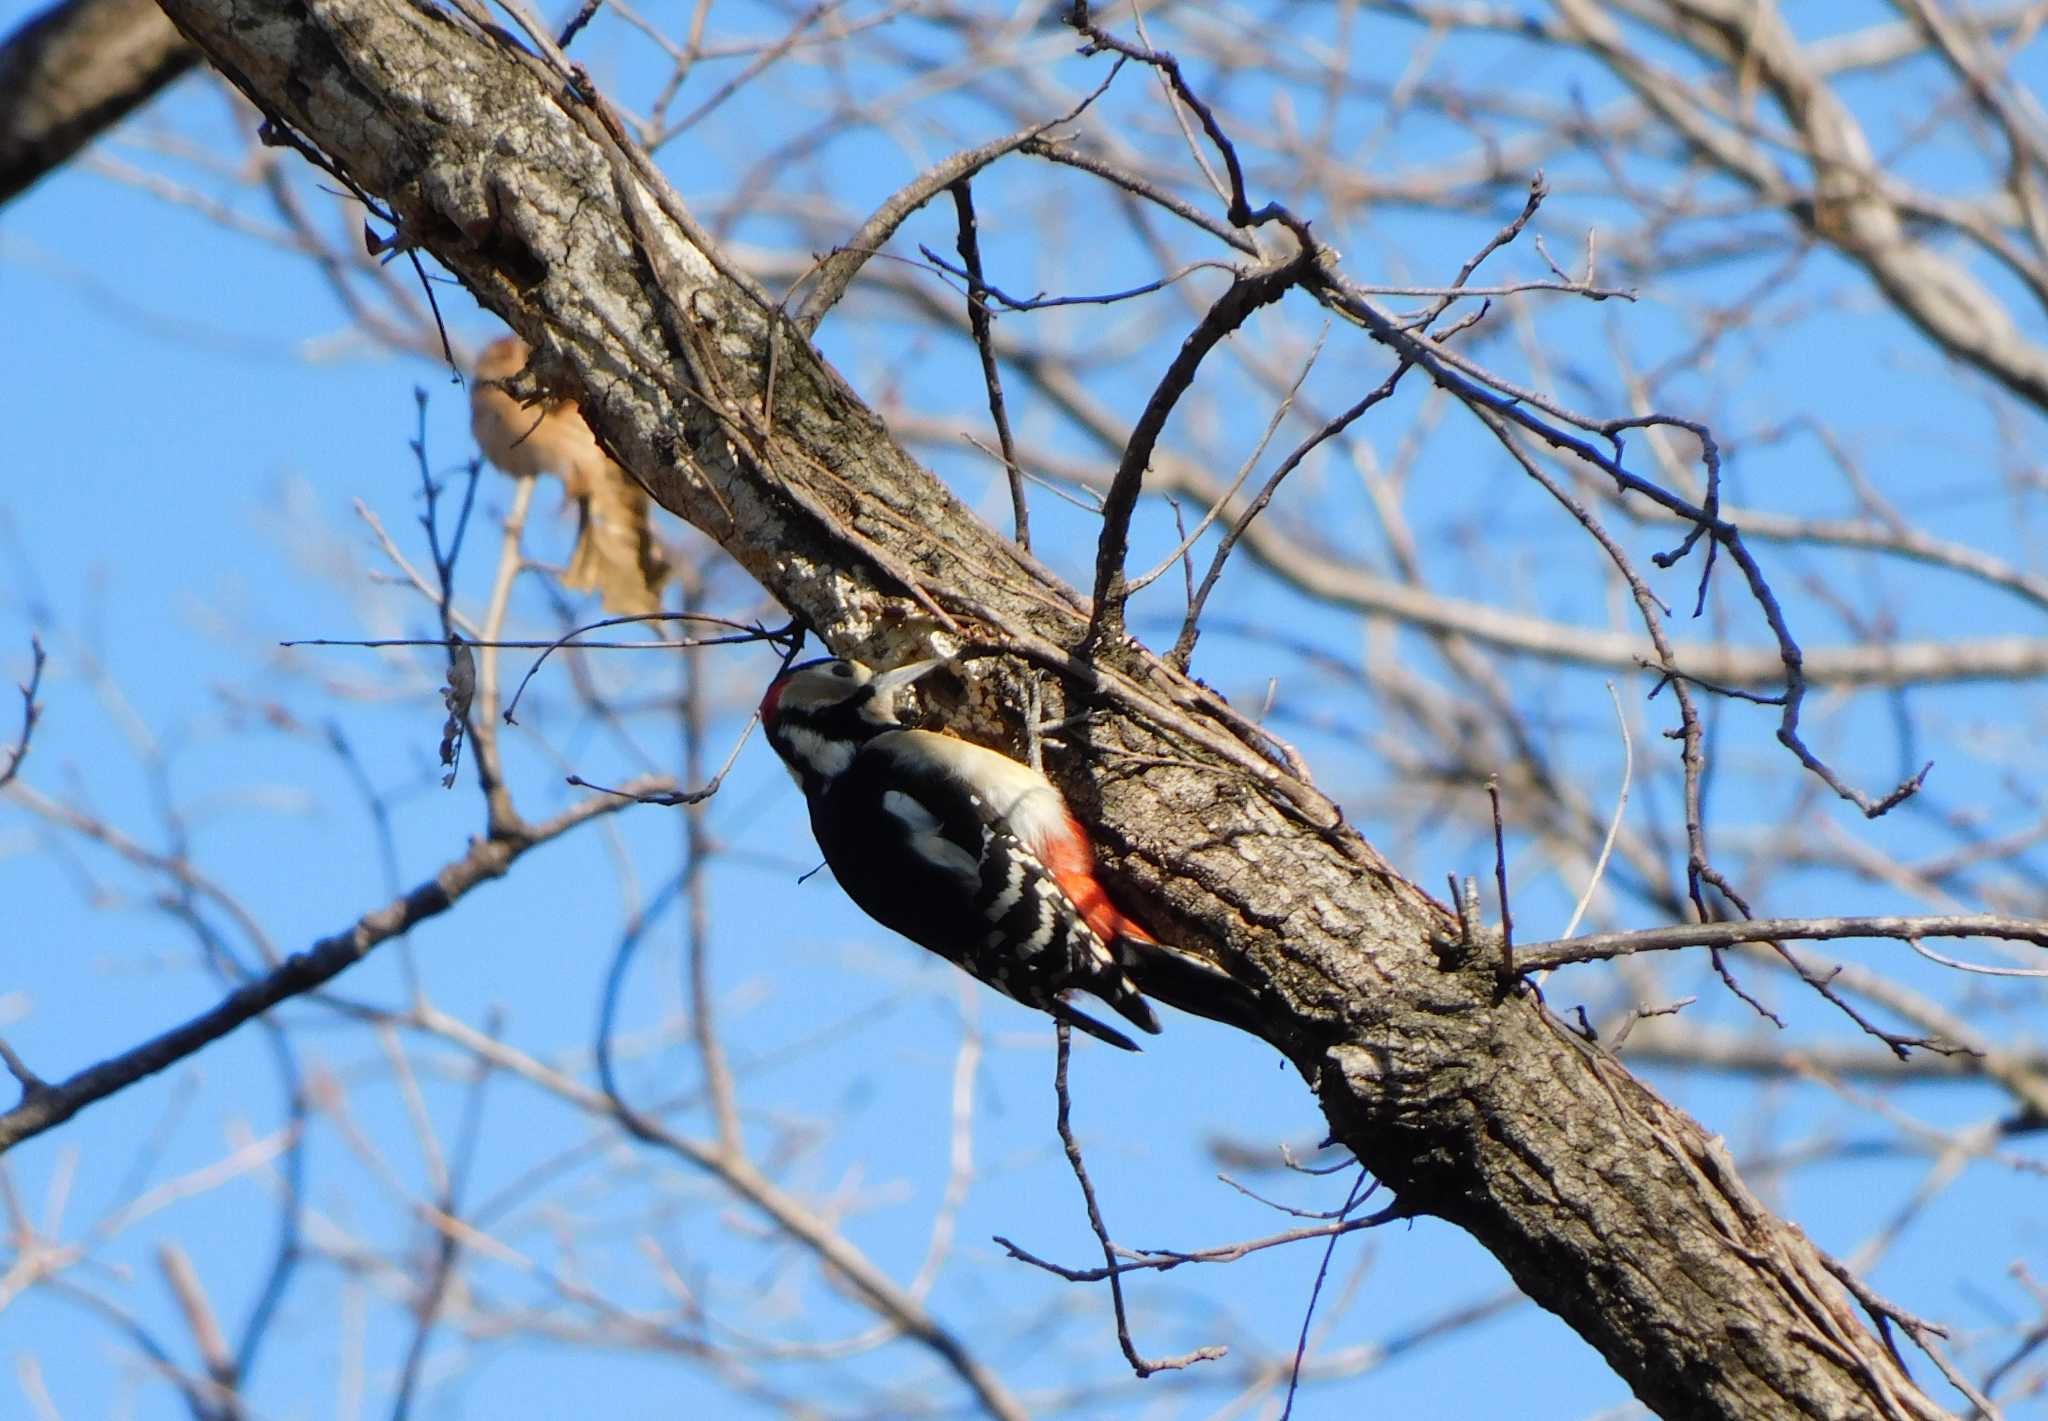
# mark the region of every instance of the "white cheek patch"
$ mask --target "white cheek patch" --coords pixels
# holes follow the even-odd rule
[[[802,726],[791,726],[784,732],[792,757],[828,781],[844,773],[849,766],[858,747],[851,741],[829,738]]]
[[[941,821],[927,806],[905,792],[891,790],[884,793],[880,801],[883,812],[903,826],[907,834],[911,850],[926,861],[972,884],[979,881],[979,862],[973,854],[943,835]]]

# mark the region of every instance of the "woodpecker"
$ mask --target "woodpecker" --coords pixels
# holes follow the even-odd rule
[[[1125,1050],[1138,1049],[1128,1036],[1071,1008],[1066,997],[1077,991],[1092,994],[1146,1033],[1160,1032],[1159,1020],[1139,990],[1148,968],[1161,965],[1174,979],[1174,1001],[1217,1019],[1247,1024],[1249,995],[1211,963],[1159,943],[1115,905],[1096,876],[1092,844],[1059,793],[1040,772],[995,751],[952,737],[899,725],[894,694],[944,662],[930,659],[878,674],[855,660],[821,659],[790,668],[769,687],[759,707],[766,734],[808,801],[812,827],[827,864],[849,897],[870,916],[1014,999]]]

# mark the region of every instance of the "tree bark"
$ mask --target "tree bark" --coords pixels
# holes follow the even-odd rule
[[[1860,1321],[1817,1248],[1750,1195],[1718,1142],[1551,1016],[1533,991],[1501,986],[1497,946],[1462,944],[1447,912],[1385,864],[1285,757],[1215,696],[1122,638],[1076,662],[1088,622],[1083,600],[969,512],[911,458],[791,324],[721,260],[656,175],[562,74],[477,22],[406,0],[163,0],[176,22],[265,113],[303,137],[538,350],[601,436],[662,504],[705,531],[839,651],[887,658],[949,637],[994,646],[1063,674],[1066,694],[1098,710],[1049,768],[1096,830],[1120,884],[1159,935],[1213,955],[1260,992],[1263,1032],[1314,1089],[1335,1135],[1413,1210],[1463,1226],[1499,1257],[1525,1291],[1592,1341],[1645,1402],[1667,1418],[1944,1416]],[[1009,735],[993,685],[977,676],[944,707],[956,730],[992,742]]]
[[[0,203],[7,202],[68,159],[84,145],[193,66],[200,54],[169,22],[153,0],[69,0],[38,13],[0,44]]]

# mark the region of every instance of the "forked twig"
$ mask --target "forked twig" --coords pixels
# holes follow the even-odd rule
[[[30,641],[32,656],[29,678],[18,686],[23,705],[21,729],[15,743],[7,752],[7,763],[0,771],[0,789],[17,777],[24,761],[41,712],[37,697],[48,656],[39,637],[32,633]]]
[[[1090,1225],[1101,1247],[1111,1292],[1118,1340],[1124,1356],[1141,1379],[1162,1371],[1183,1369],[1199,1362],[1219,1359],[1227,1354],[1227,1348],[1219,1345],[1204,1346],[1183,1355],[1155,1360],[1142,1357],[1135,1347],[1130,1335],[1117,1258],[1119,1250],[1110,1238],[1078,1145],[1070,1126],[1071,1101],[1068,1085],[1068,1067],[1071,1044],[1071,1029],[1065,1021],[1057,1022],[1055,1086],[1057,1099],[1056,1125],[1069,1163],[1081,1189]]]

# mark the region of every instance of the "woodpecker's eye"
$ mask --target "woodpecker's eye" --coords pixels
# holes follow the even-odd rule
[[[853,673],[851,666],[847,663],[842,661],[834,663],[831,669],[831,674],[842,679],[851,677]]]

